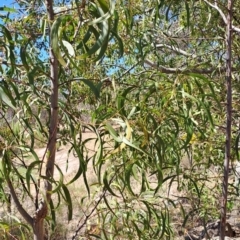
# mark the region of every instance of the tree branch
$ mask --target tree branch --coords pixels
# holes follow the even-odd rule
[[[56,151],[56,138],[57,134],[58,114],[58,61],[50,44],[49,54],[50,62],[50,69],[51,89],[50,102],[51,112],[50,121],[49,138],[48,147],[47,145],[48,151],[48,156],[46,164],[46,170],[45,175],[47,179],[51,179],[53,177],[54,173],[54,167]],[[54,21],[53,2],[53,0],[46,0],[47,12],[49,21],[52,22]],[[50,181],[45,181],[45,193],[46,200],[49,204],[51,197],[52,185]],[[49,27],[51,33],[51,24]],[[50,39],[50,43],[51,41],[53,39]]]
[[[189,53],[177,47],[165,44],[158,44],[154,47],[159,48],[167,48],[174,51],[174,52],[179,53],[182,55],[189,57],[197,58],[195,57],[198,57],[194,54]]]
[[[193,67],[191,68],[188,67],[184,68],[170,68],[162,66],[160,66],[150,60],[146,59],[144,60],[144,64],[148,65],[149,67],[157,69],[160,72],[168,74],[173,74],[180,73],[185,74],[189,73],[206,74],[210,74],[216,71],[220,73],[222,73],[226,71],[226,67],[222,67],[220,68],[214,67],[202,69],[198,69]],[[238,69],[232,69],[232,71],[236,71]]]
[[[26,211],[21,204],[19,200],[13,187],[12,183],[9,178],[9,176],[6,180],[12,197],[15,204],[17,208],[17,209],[21,215],[27,222],[29,224],[32,226],[33,226],[33,219]]]
[[[215,2],[215,4],[213,4],[206,0],[203,1],[210,6],[218,11],[222,18],[225,24],[227,25],[228,22],[226,17],[222,11]],[[232,26],[232,30],[236,31],[234,32],[239,32],[240,34],[240,28],[236,27],[233,25]]]

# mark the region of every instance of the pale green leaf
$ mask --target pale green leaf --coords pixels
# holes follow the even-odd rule
[[[2,86],[0,86],[0,99],[9,107],[15,110],[17,108],[13,105],[15,105],[15,102],[10,100],[11,99],[9,95],[4,90]]]
[[[64,47],[66,47],[67,50],[69,55],[73,57],[74,55],[75,57],[75,51],[72,45],[68,42],[64,40],[62,40],[62,43]]]
[[[63,20],[66,16],[64,15],[62,16],[61,16],[55,20],[51,28],[50,36],[51,42],[51,46],[60,64],[64,67],[66,66],[66,63],[61,54],[60,48],[59,45],[59,41],[61,41],[61,39],[59,37],[59,33],[61,24]]]

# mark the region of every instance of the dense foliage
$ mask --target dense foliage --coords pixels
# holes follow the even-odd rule
[[[13,202],[19,201],[23,209],[14,218],[11,212],[0,221],[1,237],[7,239],[11,234],[25,240],[34,226],[31,216],[38,216],[41,203],[47,204],[49,210],[46,217],[46,234],[53,239],[65,239],[60,229],[64,224],[68,239],[81,237],[107,239],[176,239],[182,231],[194,222],[203,223],[220,217],[221,179],[225,150],[226,98],[225,74],[226,68],[225,20],[222,15],[228,14],[224,2],[213,3],[206,1],[140,1],[136,0],[122,1],[77,1],[19,1],[12,8],[1,7],[0,42],[1,71],[0,84],[0,109],[1,197],[3,210]],[[238,102],[239,78],[238,35],[234,33],[232,41],[232,94],[233,98],[231,156],[232,162],[238,158],[239,106]],[[44,172],[45,166],[54,150],[63,146],[68,152],[64,167],[54,160],[55,176]],[[65,169],[70,168],[71,153],[80,161],[73,174],[66,176]],[[237,12],[239,1],[235,1],[233,16],[234,31],[239,32],[237,26],[239,21]],[[57,128],[51,130],[54,109],[58,111]],[[230,211],[235,190],[231,185],[228,206]],[[53,93],[58,88],[57,107],[52,107]],[[49,150],[53,131],[58,136],[53,141],[58,145]],[[67,209],[66,219],[71,223],[65,224],[61,213],[63,206]],[[54,19],[48,18],[50,10],[49,3],[53,3]],[[42,186],[44,181],[52,186],[51,190],[43,191]],[[54,69],[51,48],[58,63]],[[36,150],[40,148],[47,149],[41,157]],[[53,68],[58,80],[54,83],[52,72]],[[84,131],[92,134],[86,139]],[[95,146],[89,150],[89,144]],[[49,194],[52,198],[48,201]]]

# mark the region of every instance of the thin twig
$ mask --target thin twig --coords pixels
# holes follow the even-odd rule
[[[222,73],[226,71],[226,67],[216,68],[218,67],[212,67],[207,69],[203,69],[199,68],[199,69],[194,67],[190,68],[189,67],[183,68],[170,68],[159,65],[148,59],[145,59],[144,62],[147,66],[154,68],[158,70],[158,72],[169,74],[178,74],[176,73],[183,74],[195,73],[200,74],[210,74],[214,72],[217,72]],[[235,71],[239,71],[239,69],[234,68],[231,70]]]

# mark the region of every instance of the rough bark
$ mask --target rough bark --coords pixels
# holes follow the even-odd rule
[[[222,192],[221,215],[220,235],[219,239],[224,240],[225,236],[226,226],[227,198],[228,186],[228,179],[229,165],[231,153],[231,137],[232,115],[232,90],[231,81],[232,65],[231,60],[232,56],[231,52],[232,48],[232,16],[233,0],[228,0],[228,12],[227,16],[226,37],[226,77],[227,99],[227,106],[226,110],[227,114],[226,129],[225,155],[224,166],[224,174]]]

